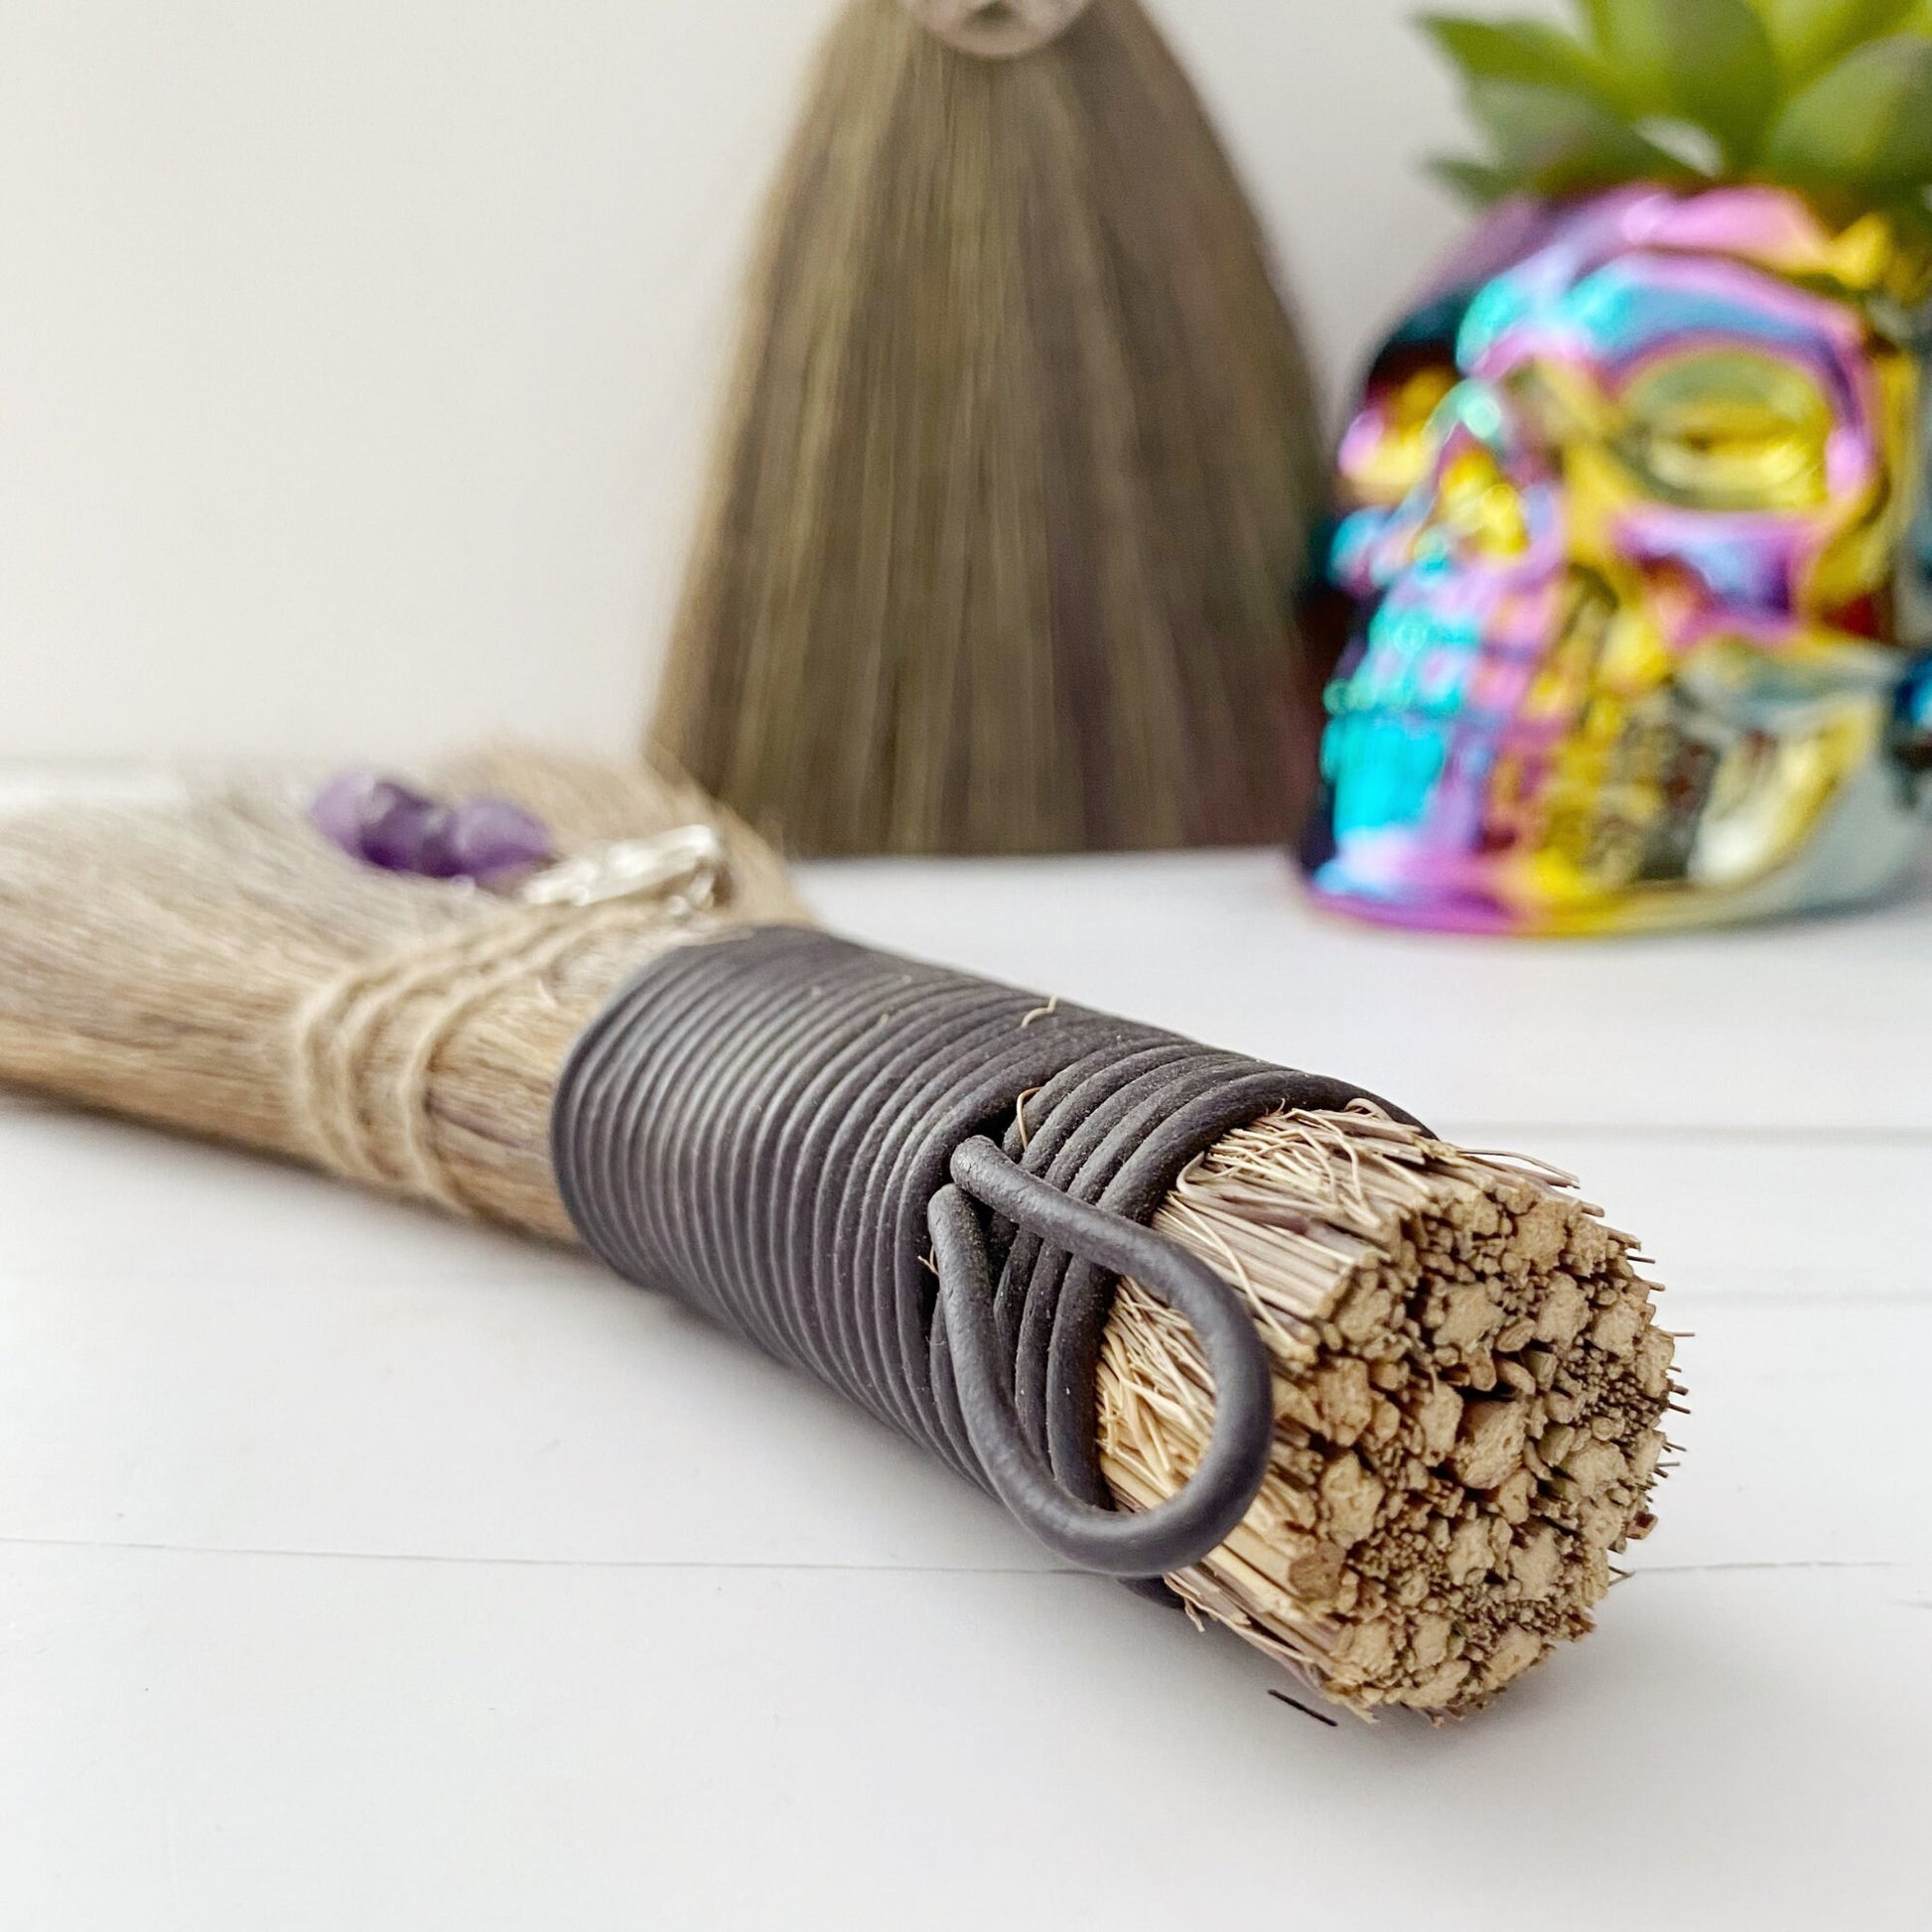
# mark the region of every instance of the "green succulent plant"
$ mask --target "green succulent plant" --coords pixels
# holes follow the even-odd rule
[[[1487,139],[1487,157],[1438,161],[1436,173],[1478,204],[1519,192],[1555,197],[1631,181],[1764,181],[1792,187],[1846,212],[1884,208],[1923,230],[1932,224],[1932,0],[1576,0],[1580,31],[1573,33],[1539,21],[1425,14],[1420,23],[1461,72],[1470,112]]]

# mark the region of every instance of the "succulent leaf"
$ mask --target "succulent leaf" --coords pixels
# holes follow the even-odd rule
[[[1577,38],[1539,21],[1513,19],[1496,21],[1471,20],[1439,14],[1425,14],[1418,22],[1468,80],[1499,79],[1553,86],[1590,96],[1615,109],[1627,105],[1627,92],[1613,67]]]
[[[1771,39],[1788,91],[1806,82],[1858,44],[1895,32],[1923,7],[1923,0],[1754,0]]]
[[[1490,163],[1467,157],[1438,156],[1425,163],[1428,172],[1475,208],[1486,208],[1516,190],[1521,184],[1509,172]]]
[[[1677,158],[1694,175],[1716,179],[1724,176],[1725,159],[1722,144],[1717,137],[1701,124],[1680,118],[1657,116],[1646,116],[1634,123],[1638,132]]]
[[[1932,39],[1907,33],[1865,43],[1853,49],[1803,88],[1782,109],[1765,140],[1761,161],[1765,173],[1806,186],[1849,186],[1869,194],[1902,193],[1932,180]]]
[[[1516,183],[1545,195],[1557,195],[1633,179],[1678,180],[1689,174],[1682,163],[1592,98],[1554,87],[1506,79],[1482,79],[1469,88],[1469,107],[1488,132],[1501,167]]]
[[[1492,159],[1439,162],[1437,175],[1478,202],[1516,191],[1556,195],[1632,180],[1746,180],[1782,183],[1836,204],[1840,210],[1905,211],[1932,219],[1932,0],[1574,0],[1586,31],[1579,37],[1527,19],[1478,20],[1430,13],[1419,21],[1464,77],[1468,108],[1490,136]]]
[[[1778,63],[1765,23],[1746,0],[1588,0],[1588,13],[1598,53],[1624,79],[1640,113],[1680,117],[1707,127],[1720,140],[1728,161],[1739,167],[1748,161],[1781,89]]]

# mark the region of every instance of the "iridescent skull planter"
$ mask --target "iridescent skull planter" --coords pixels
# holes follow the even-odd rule
[[[1848,903],[1879,894],[1910,864],[1932,815],[1932,520],[1925,505],[1920,267],[1877,214],[1835,230],[1793,192],[1760,186],[1677,192],[1644,184],[1566,204],[1512,202],[1492,213],[1376,359],[1340,453],[1346,515],[1333,546],[1332,575],[1357,604],[1356,633],[1328,695],[1322,795],[1303,854],[1319,902],[1384,922],[1479,931],[1596,931],[1711,922]]]

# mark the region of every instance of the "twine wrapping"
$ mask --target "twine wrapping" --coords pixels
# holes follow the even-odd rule
[[[433,1099],[437,1055],[464,1021],[519,979],[537,984],[572,950],[639,922],[634,907],[622,902],[586,908],[572,905],[516,906],[477,924],[350,969],[324,987],[298,1015],[294,1037],[295,1103],[320,1164],[353,1180],[430,1199],[457,1213],[483,1211],[439,1148],[434,1130]],[[401,1153],[396,1163],[383,1157],[391,1142]],[[376,1055],[376,1042],[386,1042],[386,1061]]]

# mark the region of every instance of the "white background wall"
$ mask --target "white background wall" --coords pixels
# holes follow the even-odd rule
[[[243,752],[405,757],[507,727],[616,750],[634,739],[672,603],[754,211],[791,117],[806,58],[834,0],[0,0],[0,756]],[[1275,233],[1332,399],[1364,345],[1456,218],[1413,162],[1457,138],[1450,86],[1406,22],[1410,0],[1155,0],[1156,10],[1197,76]]]

